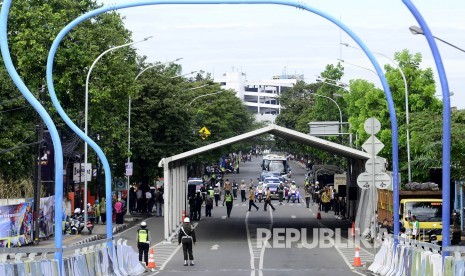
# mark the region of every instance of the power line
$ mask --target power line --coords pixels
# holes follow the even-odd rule
[[[7,110],[4,110],[0,111],[0,113],[4,113],[17,110],[25,108],[29,108],[32,106],[23,106],[21,107],[15,108]]]
[[[45,141],[43,140],[39,140],[41,141],[38,141],[24,145],[18,146],[12,148],[6,149],[0,151],[0,154],[2,154],[18,149],[34,145],[39,144]]]

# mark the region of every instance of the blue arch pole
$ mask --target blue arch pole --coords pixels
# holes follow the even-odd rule
[[[8,16],[12,0],[5,0],[1,9],[0,16],[0,47],[5,66],[10,76],[15,84],[26,99],[38,113],[46,125],[51,135],[55,153],[55,195],[54,236],[55,236],[54,243],[56,248],[59,249],[55,254],[55,259],[59,260],[59,266],[61,270],[62,250],[62,219],[63,210],[62,206],[63,194],[63,155],[61,143],[57,129],[50,116],[44,108],[28,89],[17,72],[12,61],[8,45],[7,24]]]
[[[104,166],[106,178],[107,198],[111,180],[110,175],[110,169],[107,161],[103,153],[93,140],[86,136],[83,131],[76,127],[61,107],[55,95],[52,75],[53,71],[53,60],[60,42],[66,34],[83,21],[100,14],[109,11],[139,6],[171,4],[195,4],[199,5],[206,4],[272,4],[296,7],[314,13],[323,17],[337,25],[356,41],[357,43],[366,54],[375,68],[382,83],[388,104],[390,113],[392,137],[392,152],[394,180],[394,190],[397,191],[398,183],[398,140],[397,123],[394,105],[387,81],[378,63],[373,55],[359,38],[350,29],[337,19],[323,12],[303,4],[291,1],[253,0],[243,0],[239,1],[231,0],[203,0],[168,0],[164,1],[147,0],[145,1],[135,1],[114,5],[105,6],[89,12],[80,16],[63,28],[53,42],[47,61],[47,82],[51,98],[57,110],[67,124],[96,151]],[[111,226],[107,225],[107,236],[112,238]],[[395,233],[398,233],[399,229],[395,224]],[[111,209],[107,200],[107,206]]]
[[[450,158],[451,146],[450,142],[451,136],[450,130],[451,126],[450,94],[446,75],[442,61],[437,45],[430,29],[421,14],[415,6],[410,0],[403,0],[404,3],[418,22],[427,40],[433,55],[437,69],[441,85],[443,100],[443,129],[442,178],[443,187],[442,198],[443,202],[442,209],[442,221],[443,225],[442,230],[442,246],[445,247],[450,245],[450,166]],[[449,253],[444,251],[443,257]]]

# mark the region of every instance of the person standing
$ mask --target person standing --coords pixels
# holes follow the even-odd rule
[[[241,196],[241,202],[247,201],[246,200],[246,187],[245,180],[242,180],[242,182],[240,186]]]
[[[220,199],[220,192],[221,192],[220,188],[220,184],[218,182],[215,187],[214,192],[215,204],[217,208],[218,206],[218,202]]]
[[[114,208],[116,213],[116,224],[123,224],[124,222],[124,212],[123,204],[120,198],[115,204]]]
[[[195,197],[195,202],[196,220],[198,220],[198,222],[201,218],[201,212],[203,200],[202,196],[200,192],[201,191],[198,191]]]
[[[100,213],[102,224],[106,224],[106,201],[104,197],[102,197],[102,200],[100,204]]]
[[[135,188],[132,184],[131,187],[129,191],[129,210],[131,214],[134,212],[136,203],[136,195]]]
[[[264,212],[265,211],[267,210],[267,205],[271,205],[270,206],[273,210],[274,211],[275,211],[275,207],[272,205],[271,200],[271,193],[269,189],[269,187],[267,187],[266,192],[264,208]]]
[[[195,221],[196,219],[197,212],[196,209],[196,201],[195,196],[191,196],[189,199],[188,204],[189,202],[190,219],[191,221]]]
[[[228,219],[229,218],[232,210],[233,204],[233,197],[230,191],[228,189],[225,194],[223,202],[223,207],[226,201],[227,214]]]
[[[95,224],[98,224],[99,223],[100,215],[101,215],[100,210],[100,205],[98,200],[96,200],[94,205],[95,217]]]
[[[249,191],[249,198],[248,196],[249,202],[249,206],[248,211],[250,211],[252,206],[254,206],[258,212],[259,208],[259,207],[255,205],[255,193],[252,186],[251,188],[250,186]]]
[[[148,253],[150,245],[150,234],[145,221],[143,221],[140,226],[139,230],[137,232],[137,245],[139,252],[139,261],[142,262],[142,258],[144,258],[144,261],[147,267],[148,263]]]
[[[283,205],[282,204],[284,197],[284,184],[281,180],[280,183],[278,187],[279,203],[279,205]]]
[[[234,199],[237,199],[237,195],[238,185],[236,181],[237,180],[233,180],[232,188],[233,190],[233,195]]]
[[[182,242],[183,249],[184,261],[184,266],[188,266],[188,262],[190,259],[190,265],[194,267],[193,246],[196,242],[196,237],[195,232],[190,222],[189,218],[186,217],[183,224],[180,229],[178,235],[178,244],[179,246]]]
[[[136,192],[136,202],[137,206],[136,208],[138,213],[141,213],[142,211],[142,199],[143,193],[141,187],[141,185],[139,185]]]
[[[207,217],[211,217],[211,211],[213,207],[213,198],[210,193],[207,193],[205,201],[205,216]]]
[[[321,195],[321,200],[324,210],[325,213],[328,213],[329,207],[331,200],[331,196],[330,192],[328,188],[325,188],[325,189]]]
[[[306,205],[306,208],[309,208],[311,196],[311,193],[310,186],[307,182],[304,187],[304,193]]]
[[[413,216],[412,214],[411,221],[409,223],[412,228],[412,238],[416,240],[419,238],[420,228],[419,222],[414,214]]]

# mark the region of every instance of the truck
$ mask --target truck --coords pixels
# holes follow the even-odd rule
[[[438,241],[442,241],[442,191],[438,190],[399,190],[399,197],[400,202],[399,211],[399,220],[406,229],[406,234],[411,233],[412,227],[410,223],[412,215],[415,215],[419,222],[420,230],[420,239],[424,241],[430,241],[431,235],[436,235]],[[381,223],[386,219],[389,221],[393,221],[393,191],[378,189],[378,222]]]

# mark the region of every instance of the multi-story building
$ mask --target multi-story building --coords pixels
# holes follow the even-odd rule
[[[283,75],[285,76],[275,76],[270,80],[248,81],[245,74],[240,72],[227,72],[220,78],[215,79],[215,82],[220,83],[223,89],[233,89],[236,93],[237,97],[244,101],[249,110],[256,114],[256,119],[260,121],[267,121],[274,123],[276,117],[280,112],[281,108],[279,100],[280,95],[286,90],[294,86],[298,80],[303,80],[303,75],[293,76]]]

